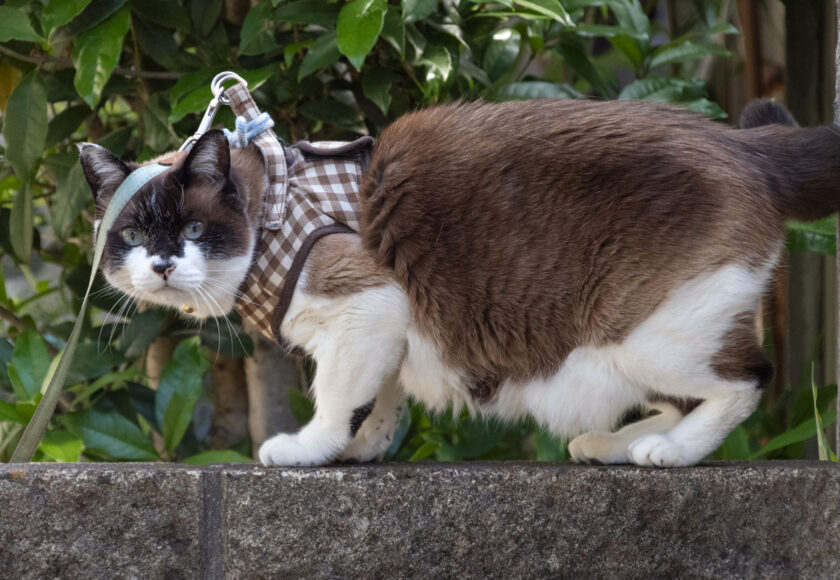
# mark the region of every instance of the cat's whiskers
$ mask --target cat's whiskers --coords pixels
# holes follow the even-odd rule
[[[237,301],[241,301],[250,304],[257,304],[245,296],[245,294],[236,287],[227,284],[222,281],[210,278],[204,280],[204,285],[210,287],[214,290],[233,295]]]
[[[218,319],[212,307],[203,295],[202,291],[200,287],[195,287],[195,289],[198,294],[204,301],[210,311],[213,320],[217,328],[217,349],[216,356],[213,362],[217,362],[220,354],[221,336],[221,328],[219,324]],[[197,302],[196,297],[190,289],[190,294],[195,302]],[[203,325],[204,320],[202,320]]]
[[[234,328],[227,316],[223,311],[221,307],[212,295],[208,292],[200,288],[196,289],[208,298],[214,302],[219,309],[221,313],[221,317],[227,325],[231,342],[232,344],[235,335],[237,341],[244,352],[247,350],[244,345],[239,338],[239,335]]]
[[[113,309],[119,306],[119,309],[115,317],[119,322],[123,324],[123,333],[124,331],[124,319],[123,315],[126,309],[132,302],[133,298],[130,294],[126,293],[123,299],[122,299],[116,303],[109,312],[111,316]],[[111,332],[108,341],[109,348],[114,339],[114,334],[117,328],[116,323],[111,327]]]

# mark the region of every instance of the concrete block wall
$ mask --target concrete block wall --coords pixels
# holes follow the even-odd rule
[[[616,578],[693,577],[840,578],[840,465],[810,462],[717,463],[693,468],[661,470],[632,467],[591,467],[529,463],[511,463],[342,466],[307,469],[266,468],[249,465],[197,467],[159,464],[0,465],[0,578],[486,578],[555,577]]]

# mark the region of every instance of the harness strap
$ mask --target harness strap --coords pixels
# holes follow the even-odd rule
[[[252,141],[260,150],[264,158],[269,179],[269,200],[264,217],[264,228],[271,230],[279,230],[286,216],[287,208],[287,193],[289,186],[289,178],[285,155],[281,142],[273,131],[269,128],[266,128],[254,136]],[[223,96],[228,99],[229,105],[235,114],[244,118],[246,123],[259,119],[261,114],[246,85],[240,82],[224,90]]]

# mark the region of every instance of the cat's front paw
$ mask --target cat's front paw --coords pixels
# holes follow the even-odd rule
[[[697,461],[687,456],[684,448],[664,434],[649,434],[641,437],[628,446],[628,456],[633,463],[642,466],[669,467],[689,465]]]
[[[306,444],[299,435],[291,434],[279,434],[265,441],[261,446],[258,454],[261,462],[267,466],[283,466],[300,467],[324,465],[334,459],[334,452],[314,444]]]

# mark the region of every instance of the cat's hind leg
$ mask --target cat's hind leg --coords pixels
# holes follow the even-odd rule
[[[639,439],[644,435],[665,433],[675,426],[683,417],[682,411],[670,403],[663,401],[649,404],[650,409],[657,410],[657,414],[629,424],[614,432],[593,432],[585,433],[572,440],[569,444],[569,452],[573,461],[588,464],[607,464],[626,463],[630,462],[628,451],[630,444]]]
[[[757,340],[755,328],[751,315],[742,315],[734,319],[730,328],[724,335],[724,340],[719,343],[717,352],[701,364],[670,376],[664,375],[650,386],[655,392],[673,397],[692,397],[703,401],[666,432],[644,434],[628,446],[628,458],[635,464],[647,466],[671,466],[692,465],[702,460],[720,446],[731,431],[755,410],[764,388],[772,378],[773,370]]]
[[[764,388],[773,376],[772,368],[760,345],[755,316],[771,263],[764,269],[731,265],[697,278],[674,292],[658,311],[633,332],[621,346],[623,367],[632,381],[646,387],[650,394],[680,399],[694,399],[703,401],[665,433],[644,434],[628,446],[628,457],[633,463],[646,466],[679,466],[696,464],[717,449],[732,430],[755,410]]]
[[[352,426],[358,428],[347,448],[337,457],[339,461],[361,463],[381,459],[391,444],[405,407],[405,396],[402,388],[398,382],[396,374],[385,381],[377,397],[371,414],[361,424]]]
[[[316,409],[313,419],[297,433],[278,435],[266,441],[259,450],[260,460],[266,465],[303,466],[321,465],[333,461],[342,454],[375,410],[382,386],[395,375],[404,355],[406,333],[409,319],[407,298],[400,288],[393,283],[344,296],[330,297],[311,295],[301,290],[296,292],[283,326],[284,335],[305,347],[315,359],[317,368],[312,387]]]

